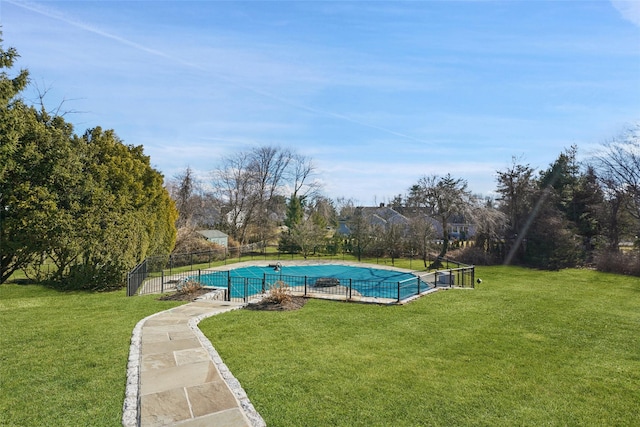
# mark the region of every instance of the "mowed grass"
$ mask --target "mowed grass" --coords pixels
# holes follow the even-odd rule
[[[276,312],[236,311],[205,320],[199,325],[242,385],[269,426],[417,426],[488,425],[628,426],[640,424],[640,279],[580,270],[546,272],[510,267],[477,268],[483,283],[474,290],[444,290],[403,306],[379,306],[312,300],[300,311]]]
[[[131,334],[137,322],[150,314],[170,308],[180,303],[157,301],[157,296],[127,298],[124,291],[105,293],[70,292],[64,293],[36,285],[0,284],[0,426],[119,426],[121,421],[126,381],[126,372]]]

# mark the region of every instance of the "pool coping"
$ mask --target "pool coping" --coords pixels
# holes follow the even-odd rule
[[[259,267],[266,267],[271,266],[278,262],[282,267],[293,266],[337,265],[355,267],[361,267],[366,266],[382,270],[394,271],[411,274],[415,276],[423,271],[392,266],[353,261],[327,260],[288,260],[269,259],[263,260],[246,261],[203,269],[200,272],[230,271],[235,269],[254,266]],[[389,298],[358,296],[353,296],[349,298],[345,298],[337,295],[334,297],[330,294],[317,293],[319,295],[307,293],[308,298],[313,298],[346,302],[391,305],[403,305],[421,297],[439,290],[448,289],[448,287],[443,287],[437,286],[434,288],[430,288],[420,293],[398,301],[398,298]],[[292,295],[303,294],[294,290]]]

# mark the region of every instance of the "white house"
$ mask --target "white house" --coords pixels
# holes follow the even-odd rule
[[[224,247],[228,247],[228,235],[218,230],[198,230],[197,233],[203,236],[208,241]]]

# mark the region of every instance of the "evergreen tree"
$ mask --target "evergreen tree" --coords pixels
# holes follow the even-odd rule
[[[11,80],[4,71],[0,76],[0,164],[0,284],[16,270],[21,268],[41,279],[47,279],[56,286],[68,288],[109,289],[123,286],[126,271],[149,254],[168,253],[174,245],[176,212],[175,207],[163,185],[163,176],[151,167],[148,156],[144,156],[142,147],[122,144],[113,131],[103,131],[99,127],[89,130],[81,138],[73,133],[73,127],[60,116],[48,114],[42,105],[40,110],[26,105],[17,97],[26,84],[27,71],[23,71]],[[0,49],[0,68],[11,67],[17,54],[12,48],[6,52]],[[46,258],[57,266],[46,278],[38,268]]]
[[[20,233],[21,224],[19,213],[16,205],[19,199],[15,193],[14,179],[15,169],[19,168],[16,157],[20,151],[19,147],[22,136],[33,122],[33,110],[27,107],[18,96],[28,83],[28,70],[20,70],[16,76],[12,78],[8,73],[19,56],[15,48],[4,49],[0,38],[0,206],[0,283],[6,281],[13,272],[23,267],[33,259],[34,253],[24,249],[27,242]]]

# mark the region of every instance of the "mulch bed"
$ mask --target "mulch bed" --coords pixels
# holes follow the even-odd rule
[[[196,291],[187,293],[185,292],[177,292],[160,297],[159,300],[166,301],[193,301],[197,298],[212,291],[208,289],[201,289]]]
[[[270,300],[266,298],[257,303],[251,303],[246,306],[246,308],[252,310],[275,311],[287,311],[296,310],[301,308],[307,303],[307,298],[294,296],[287,301],[280,303],[275,302]]]
[[[278,303],[265,298],[257,303],[251,303],[246,306],[246,308],[252,310],[275,311],[287,311],[296,310],[302,308],[307,301],[307,298],[297,296],[293,296],[289,300],[282,303]],[[178,292],[166,295],[164,295],[157,299],[164,301],[193,301],[200,296],[201,296],[211,291],[206,289],[202,289],[197,291],[188,293]]]

